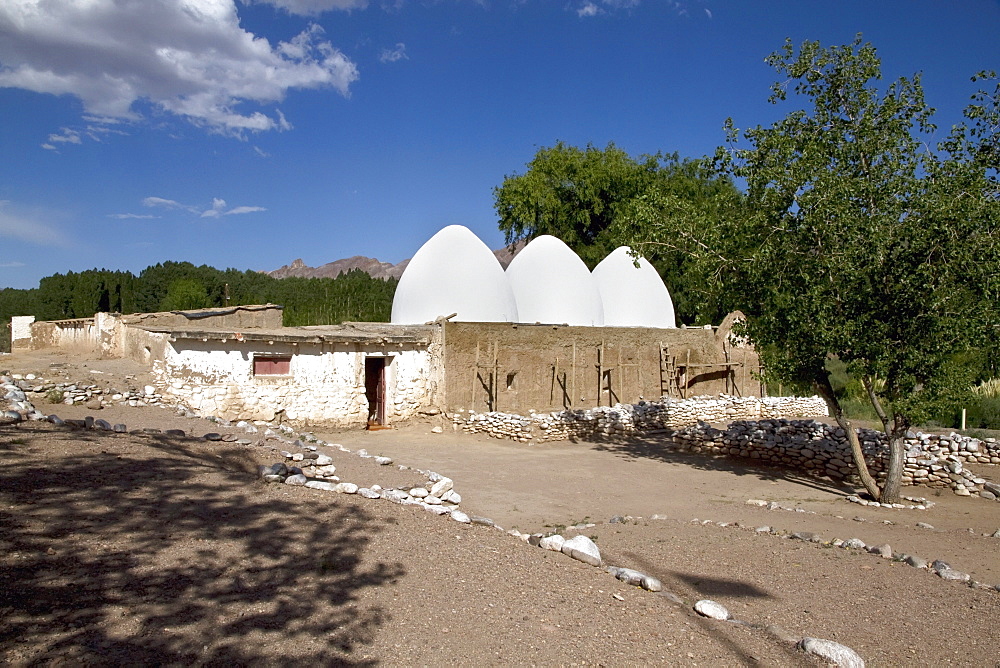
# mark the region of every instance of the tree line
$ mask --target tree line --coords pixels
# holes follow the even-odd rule
[[[92,317],[96,312],[134,313],[221,307],[232,305],[274,303],[284,306],[283,325],[290,326],[336,324],[347,321],[389,321],[397,280],[376,279],[357,268],[333,278],[274,278],[264,273],[231,269],[221,270],[205,265],[171,261],[149,266],[136,276],[130,272],[98,269],[49,276],[40,280],[38,288],[26,289],[0,288],[0,322],[8,323],[13,315],[33,315],[41,321]],[[10,329],[4,326],[0,331],[0,350],[10,350]]]

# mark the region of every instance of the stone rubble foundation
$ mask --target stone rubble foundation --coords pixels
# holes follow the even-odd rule
[[[632,435],[685,427],[699,423],[727,423],[736,420],[753,420],[788,417],[826,417],[828,413],[826,404],[820,397],[739,397],[722,395],[718,398],[703,396],[681,399],[662,398],[657,400],[580,410],[567,410],[549,413],[532,413],[528,416],[496,412],[457,414],[452,419],[457,426],[472,433],[485,433],[494,437],[537,443],[572,439]]]
[[[855,482],[855,471],[845,430],[813,419],[791,419],[787,417],[827,417],[827,406],[820,397],[733,397],[724,395],[718,398],[664,399],[606,407],[523,416],[497,412],[458,414],[452,418],[457,429],[528,443],[539,443],[575,439],[623,438],[632,436],[659,435],[667,450],[712,456],[740,458],[764,465],[800,470],[811,475]],[[994,437],[982,440],[958,434],[926,434],[915,430],[907,438],[902,484],[952,489],[958,495],[1000,500],[1000,486],[975,474],[967,465],[1000,465],[1000,445]],[[888,446],[884,433],[866,428],[857,430],[869,470],[878,481],[884,480]],[[713,427],[708,423],[729,423],[724,429]]]

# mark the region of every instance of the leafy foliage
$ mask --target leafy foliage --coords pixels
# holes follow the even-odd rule
[[[929,149],[933,110],[925,104],[919,76],[899,79],[880,90],[881,67],[874,48],[859,37],[850,45],[825,48],[809,41],[796,50],[790,42],[767,60],[784,77],[772,87],[771,103],[788,103],[789,90],[807,105],[769,126],[740,131],[728,120],[729,144],[717,151],[716,164],[721,173],[746,182],[746,207],[741,218],[724,218],[718,225],[665,198],[646,197],[633,204],[631,222],[618,228],[624,240],[641,251],[660,244],[680,245],[702,264],[727,303],[747,313],[746,332],[757,345],[773,378],[809,383],[826,397],[837,417],[849,426],[825,365],[832,356],[844,363],[850,376],[861,380],[891,439],[889,487],[898,487],[902,439],[911,422],[926,419],[968,393],[971,366],[955,363],[956,356],[995,343],[1000,287],[995,268],[1000,260],[1000,189],[997,182],[999,112],[996,93],[977,92],[963,122],[935,150]],[[898,495],[898,489],[885,489],[886,499]]]
[[[703,161],[678,158],[677,153],[648,155],[633,158],[612,143],[603,149],[588,145],[582,149],[559,142],[555,146],[539,148],[524,174],[507,176],[494,193],[500,229],[505,232],[507,244],[548,234],[559,238],[577,253],[591,269],[619,245],[612,228],[629,215],[634,202],[647,196],[675,201],[711,221],[731,213],[739,207],[740,195],[730,179],[712,172]],[[687,255],[667,246],[647,247],[647,257],[657,268],[671,292],[678,319],[685,324],[719,322],[726,313],[701,289],[705,282],[695,273],[699,267],[689,261]]]

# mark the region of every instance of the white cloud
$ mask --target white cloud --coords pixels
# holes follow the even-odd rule
[[[0,238],[7,238],[42,246],[66,247],[70,244],[64,235],[57,229],[41,219],[37,214],[24,213],[14,209],[8,201],[0,201]]]
[[[402,59],[408,59],[406,52],[406,48],[404,43],[397,43],[394,49],[382,49],[379,59],[381,63],[389,63],[396,62]]]
[[[336,10],[347,11],[367,8],[368,0],[256,0],[256,4],[267,4],[286,11],[291,14],[306,16],[315,16],[328,11]]]
[[[176,208],[191,210],[193,209],[174,200],[173,200],[150,196],[143,199],[142,204],[148,207],[162,207],[170,209],[178,209]]]
[[[117,219],[154,219],[159,217],[149,214],[141,214],[123,213],[118,214],[109,214],[109,217]]]
[[[272,45],[267,39],[241,29],[235,0],[47,0],[2,0],[0,8],[0,85],[56,95],[71,94],[81,99],[89,119],[139,120],[135,102],[143,101],[209,129],[238,136],[251,132],[290,128],[281,114],[239,108],[245,104],[270,105],[281,101],[290,89],[333,88],[347,97],[350,84],[359,77],[356,65],[322,36],[322,28],[313,25],[289,41]],[[360,6],[356,0],[275,0],[271,3],[304,12]]]
[[[54,143],[67,143],[80,144],[81,140],[78,132],[67,128],[61,128],[61,134],[50,134],[47,141]]]
[[[182,203],[174,200],[150,196],[142,200],[143,205],[149,207],[160,207],[168,209],[180,209],[197,215],[202,218],[218,218],[222,216],[243,214],[266,211],[266,208],[257,206],[240,206],[227,208],[227,202],[220,198],[213,198],[211,207],[206,209]],[[112,217],[121,218],[128,217],[133,218],[148,217],[131,214],[112,214]]]
[[[257,212],[266,211],[265,208],[257,206],[242,206],[231,208],[227,210],[225,200],[219,198],[215,198],[211,208],[204,211],[199,216],[203,218],[217,218],[222,216],[243,214]]]
[[[239,206],[229,210],[224,213],[224,215],[234,215],[258,212],[262,212],[267,210],[266,208],[257,206]]]
[[[16,261],[12,261],[10,262],[4,262],[0,263],[0,268],[18,268],[26,266],[26,264],[22,262]]]
[[[642,0],[585,0],[576,11],[579,17],[591,17],[619,10],[627,10],[635,8],[640,5]],[[671,0],[667,0],[667,4],[676,10],[681,3]]]
[[[61,128],[60,133],[53,133],[49,135],[47,141],[41,145],[44,149],[58,152],[57,144],[81,144],[82,142],[79,132],[68,128]]]

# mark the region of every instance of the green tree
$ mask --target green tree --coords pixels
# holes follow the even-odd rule
[[[707,219],[714,220],[721,215],[730,215],[739,206],[740,194],[728,178],[714,173],[700,160],[680,159],[677,154],[645,155],[635,159],[612,143],[603,149],[588,145],[582,149],[559,142],[555,146],[539,148],[524,174],[507,176],[501,185],[494,189],[495,207],[508,244],[546,234],[559,238],[577,253],[591,269],[619,245],[610,230],[631,203],[643,197],[671,198],[681,202]],[[679,320],[689,324],[697,320],[716,321],[723,315],[700,289],[704,283],[685,254],[665,245],[646,248],[648,259],[657,267],[671,292]]]
[[[203,284],[194,279],[183,278],[176,280],[169,285],[167,293],[160,305],[160,310],[165,311],[199,309],[211,306],[207,291]]]
[[[790,42],[766,60],[783,76],[772,88],[771,103],[785,103],[790,89],[806,105],[772,125],[740,132],[728,121],[729,146],[718,149],[717,163],[722,173],[746,181],[746,216],[710,226],[675,204],[648,197],[632,203],[633,219],[619,228],[622,238],[637,248],[666,243],[679,244],[705,264],[728,303],[747,312],[746,332],[758,347],[769,375],[787,382],[807,382],[828,402],[832,415],[849,436],[855,463],[867,492],[884,502],[899,501],[905,437],[911,424],[968,387],[967,365],[950,364],[956,355],[980,346],[994,336],[1000,292],[995,268],[1000,260],[997,168],[997,96],[978,92],[966,118],[935,151],[928,147],[933,110],[925,103],[919,76],[898,79],[880,91],[881,66],[874,48],[859,37],[851,44],[826,48],[809,41],[796,50]],[[826,364],[832,357],[844,362],[850,375],[860,379],[888,437],[889,449],[885,481],[881,488],[869,473],[857,435],[832,386]]]

